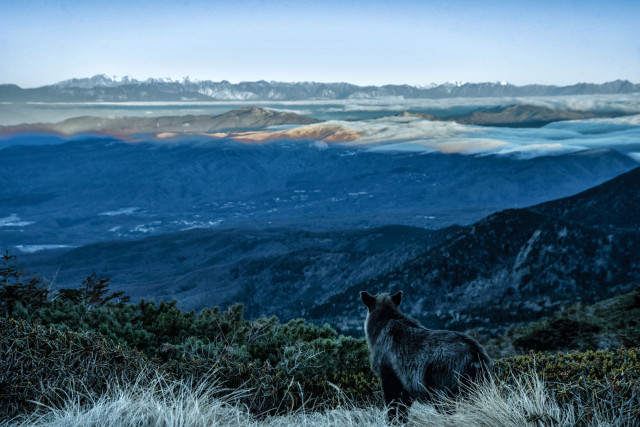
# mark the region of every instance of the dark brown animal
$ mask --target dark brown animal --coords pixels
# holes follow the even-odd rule
[[[371,370],[381,378],[385,402],[389,407],[389,419],[405,422],[408,414],[408,408],[414,400],[431,401],[437,393],[444,393],[451,396],[460,393],[462,383],[476,382],[488,375],[491,361],[482,346],[472,338],[465,334],[453,331],[429,329],[397,310],[403,296],[401,291],[392,296],[386,293],[373,296],[363,290],[360,297],[368,309],[364,327],[367,342],[371,352],[370,356]]]

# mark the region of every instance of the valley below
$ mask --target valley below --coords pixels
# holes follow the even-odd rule
[[[111,287],[137,300],[176,301],[181,309],[198,311],[206,307],[243,303],[250,319],[274,314],[284,320],[303,317],[318,323],[328,322],[342,333],[360,336],[363,314],[358,292],[405,290],[405,310],[432,328],[473,329],[486,336],[500,335],[512,325],[543,318],[576,301],[590,303],[633,289],[639,282],[640,225],[634,208],[638,204],[640,129],[633,109],[572,110],[522,104],[475,107],[455,114],[408,112],[407,103],[385,108],[383,116],[349,120],[346,109],[335,118],[248,106],[218,114],[151,117],[82,116],[58,122],[13,125],[0,127],[0,249],[19,255],[20,268],[43,276],[55,287],[74,287],[92,273],[111,278]]]
[[[198,310],[215,305],[224,306],[242,301],[249,316],[256,318],[276,313],[282,319],[304,317],[321,323],[328,322],[344,333],[360,335],[363,315],[358,292],[363,289],[379,292],[402,289],[406,295],[405,310],[431,327],[457,329],[475,329],[492,336],[515,324],[542,318],[578,301],[589,303],[634,289],[640,282],[640,226],[635,212],[640,195],[640,167],[575,196],[522,209],[505,210],[466,226],[451,226],[436,230],[404,226],[390,226],[356,230],[312,231],[284,228],[192,230],[146,238],[141,240],[98,243],[66,251],[47,251],[21,256],[21,266],[55,279],[57,284],[68,286],[95,272],[104,277],[111,277],[113,289],[125,291],[135,299],[177,300],[181,308]]]

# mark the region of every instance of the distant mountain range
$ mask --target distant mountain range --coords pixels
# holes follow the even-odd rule
[[[566,110],[541,106],[517,104],[516,105],[502,106],[487,108],[481,108],[464,115],[452,117],[447,119],[462,124],[473,125],[507,127],[540,127],[553,122],[567,120],[581,120],[597,118],[614,117],[624,115],[623,113],[615,113],[611,112],[603,113]]]
[[[640,283],[640,217],[636,214],[640,200],[640,167],[574,196],[525,208],[501,211],[468,226],[452,226],[438,230],[393,226],[364,230],[314,232],[279,228],[265,229],[198,230],[161,235],[134,242],[105,242],[62,252],[45,252],[21,256],[22,268],[57,277],[59,285],[75,284],[92,272],[113,277],[114,289],[126,291],[135,298],[176,298],[181,306],[189,308],[244,302],[250,316],[278,314],[283,319],[301,316],[320,322],[330,322],[344,332],[360,335],[364,316],[358,293],[364,289],[374,292],[405,290],[404,309],[430,326],[458,329],[478,328],[491,335],[499,333],[512,324],[542,318],[575,301],[591,302],[630,290]]]
[[[206,115],[194,115],[149,117],[109,116],[105,117],[85,116],[72,118],[56,123],[35,123],[10,126],[0,126],[0,135],[6,134],[33,133],[50,133],[67,135],[88,134],[106,134],[116,136],[122,136],[142,134],[158,134],[169,133],[190,134],[213,133],[231,130],[237,131],[262,129],[267,127],[288,124],[299,125],[317,123],[319,120],[289,112],[283,112],[257,107],[250,106],[237,109],[216,116]]]
[[[141,81],[130,78],[115,79],[104,75],[97,75],[90,78],[71,79],[52,85],[25,89],[13,84],[0,84],[0,102],[85,102],[210,101],[273,101],[371,99],[388,97],[415,98],[492,97],[554,96],[566,95],[621,94],[640,92],[640,85],[624,80],[618,80],[601,84],[583,83],[567,86],[533,85],[517,86],[502,82],[492,83],[451,83],[418,87],[406,85],[362,86],[344,83],[297,82],[293,83],[260,81],[238,83],[188,80],[152,79]]]
[[[240,108],[218,115],[194,115],[147,117],[125,116],[108,116],[104,117],[88,116],[75,117],[56,123],[25,123],[17,125],[0,126],[0,136],[26,134],[53,134],[71,136],[85,134],[100,134],[126,138],[131,136],[152,135],[163,138],[179,135],[209,135],[219,138],[234,138],[244,141],[261,142],[279,140],[316,140],[330,142],[345,142],[357,140],[361,136],[359,132],[349,130],[336,121],[317,126],[298,127],[284,130],[269,130],[268,127],[283,125],[315,125],[321,121],[310,117],[289,112],[250,106]],[[461,124],[500,127],[540,127],[556,121],[616,117],[626,115],[622,112],[587,112],[558,109],[540,106],[516,104],[489,108],[480,108],[463,115],[441,118],[425,114],[406,112],[395,115],[401,118],[413,118],[436,121],[453,121]],[[244,131],[261,130],[253,135]],[[4,144],[0,140],[0,147]]]

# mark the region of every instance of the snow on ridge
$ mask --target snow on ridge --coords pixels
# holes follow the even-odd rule
[[[259,96],[253,92],[243,91],[234,91],[229,89],[225,89],[217,90],[210,87],[206,87],[198,90],[198,93],[202,94],[211,98],[221,100],[236,100],[240,101],[251,100],[259,98]]]
[[[61,244],[42,244],[40,245],[16,245],[15,248],[24,253],[33,253],[45,250],[59,249],[68,248],[72,248],[76,246]]]
[[[2,218],[0,218],[0,227],[21,227],[33,224],[35,223],[32,221],[21,221],[19,216],[14,213],[10,215]]]
[[[103,216],[107,216],[126,215],[130,215],[135,213],[141,209],[138,207],[126,207],[128,208],[123,208],[111,211],[107,211],[99,213],[98,215]]]

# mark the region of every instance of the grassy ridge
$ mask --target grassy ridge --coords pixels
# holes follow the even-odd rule
[[[0,366],[0,404],[3,421],[15,416],[14,423],[53,425],[95,425],[122,424],[135,416],[142,424],[181,425],[180,417],[189,416],[189,425],[296,425],[299,421],[311,425],[379,425],[385,423],[384,408],[380,402],[377,381],[365,387],[339,390],[328,384],[325,373],[317,372],[307,378],[275,374],[264,365],[259,370],[240,364],[226,365],[226,360],[183,355],[164,364],[93,333],[78,333],[62,331],[25,321],[0,320],[0,351],[3,356]],[[416,405],[411,412],[412,421],[419,425],[487,425],[493,416],[497,425],[525,425],[521,421],[540,421],[545,425],[632,425],[640,420],[640,350],[620,348],[614,351],[594,351],[550,354],[538,353],[497,359],[495,380],[472,393],[470,399],[460,402],[443,402],[451,411],[435,412],[429,405]],[[48,405],[45,410],[34,402]],[[362,373],[369,370],[363,363]],[[481,424],[478,416],[486,417]]]
[[[309,412],[324,414],[338,408],[361,411],[376,419],[382,407],[377,380],[370,376],[366,358],[352,368],[359,373],[347,374],[346,360],[331,362],[334,372],[327,372],[319,356],[307,365],[286,365],[294,361],[303,362],[302,353],[296,352],[293,359],[282,355],[277,362],[244,361],[237,348],[226,347],[219,351],[209,348],[203,354],[204,348],[192,342],[163,362],[136,352],[98,334],[63,331],[22,320],[4,319],[0,321],[0,355],[0,404],[3,420],[32,413],[43,405],[64,410],[44,411],[49,416],[69,416],[69,405],[74,405],[76,414],[98,410],[97,405],[111,405],[124,395],[128,400],[136,400],[139,394],[152,394],[157,401],[160,385],[169,398],[179,388],[182,397],[176,401],[181,405],[195,405],[196,401],[224,403],[232,398],[233,404],[247,420],[274,420],[273,416],[310,416]],[[546,403],[536,416],[567,417],[584,426],[604,418],[622,425],[640,420],[640,348],[547,354],[537,353],[496,359],[494,382],[474,395],[476,405],[490,405],[480,397],[491,393],[496,400],[491,404],[502,405],[508,400],[534,398]],[[431,413],[432,409],[424,407],[413,412],[417,422]],[[456,410],[470,410],[471,403],[449,402]],[[325,343],[325,349],[348,353],[352,350]],[[314,348],[313,341],[299,341],[298,348]],[[532,409],[523,410],[508,417],[531,416]],[[318,328],[298,320],[296,327]],[[261,318],[260,323],[273,321]]]
[[[13,424],[21,426],[46,426],[50,427],[89,426],[103,427],[128,425],[197,426],[203,427],[212,425],[277,427],[292,426],[388,426],[384,407],[373,405],[358,408],[345,399],[333,408],[325,410],[307,407],[280,415],[257,418],[248,412],[238,401],[243,392],[229,393],[220,399],[215,388],[196,387],[183,383],[174,383],[155,376],[150,384],[142,388],[136,384],[115,389],[86,405],[80,405],[77,400],[70,399],[64,408],[50,410],[16,419]],[[587,425],[593,426],[634,425],[632,421],[618,419],[596,412],[587,422],[580,412],[569,406],[561,406],[549,395],[542,381],[537,376],[527,376],[511,385],[498,382],[490,382],[472,390],[468,398],[460,401],[442,401],[438,404],[446,409],[438,411],[431,405],[413,404],[409,414],[409,425],[426,426],[546,426],[559,425],[564,426]]]
[[[241,305],[236,305],[223,312],[218,307],[197,313],[180,311],[174,302],[158,303],[143,301],[135,305],[108,291],[108,280],[91,277],[80,287],[50,295],[34,280],[23,281],[11,270],[5,269],[0,287],[0,387],[0,423],[31,414],[66,418],[70,407],[75,415],[106,408],[125,398],[133,402],[146,393],[151,400],[165,397],[177,405],[216,405],[216,415],[230,404],[237,419],[279,423],[334,412],[334,417],[376,420],[383,408],[378,378],[373,377],[368,365],[368,350],[364,340],[340,335],[328,325],[318,326],[299,318],[282,324],[274,317],[247,321]],[[484,414],[489,418],[492,411],[501,411],[505,423],[523,418],[551,426],[565,420],[582,425],[598,424],[601,420],[622,425],[640,422],[640,349],[619,347],[609,350],[583,350],[607,337],[606,343],[632,343],[637,335],[638,290],[589,307],[575,306],[545,321],[512,330],[489,345],[496,353],[534,348],[540,343],[562,343],[584,349],[580,352],[547,353],[535,351],[496,359],[494,382],[483,386],[468,402],[443,402],[453,407],[448,421],[428,407],[416,406],[412,416],[420,425],[451,425],[456,414]],[[141,410],[129,407],[121,416]],[[558,328],[566,323],[578,327]],[[485,395],[495,400],[486,402]]]
[[[282,325],[273,318],[250,322],[243,319],[241,307],[235,306],[223,313],[213,310],[204,312],[195,319],[206,323],[212,330],[207,339],[200,335],[189,336],[180,344],[155,345],[155,340],[151,338],[144,352],[131,350],[129,346],[92,331],[75,332],[62,325],[43,325],[30,320],[0,319],[0,353],[2,357],[0,365],[0,417],[10,417],[26,410],[34,410],[36,400],[50,405],[62,402],[66,391],[83,391],[83,398],[91,399],[106,391],[109,386],[129,382],[143,370],[160,372],[169,380],[184,380],[210,378],[215,371],[215,380],[225,389],[251,389],[252,393],[245,396],[243,403],[253,414],[262,415],[282,412],[311,404],[316,407],[331,405],[346,394],[354,402],[370,401],[379,394],[378,381],[368,369],[368,351],[364,342],[350,337],[339,336],[329,326],[319,327],[297,319]],[[104,307],[95,316],[104,317],[106,311],[116,307]],[[144,329],[133,335],[140,345],[139,335],[145,335]]]

